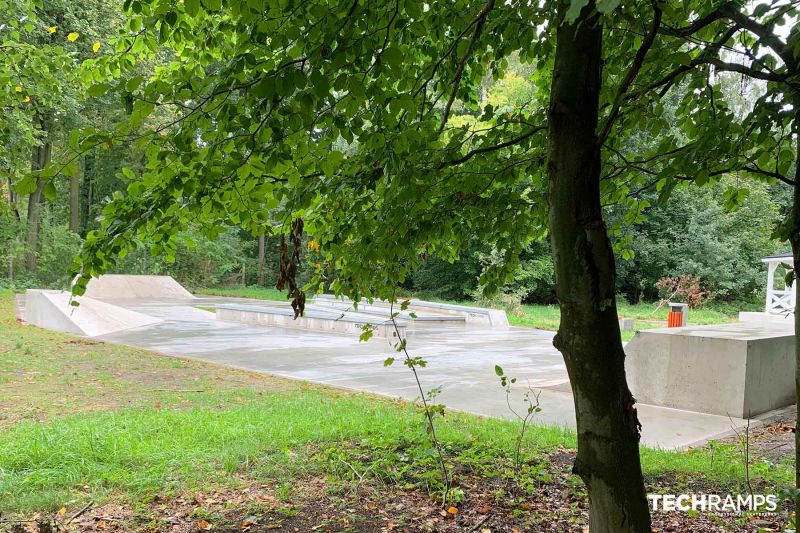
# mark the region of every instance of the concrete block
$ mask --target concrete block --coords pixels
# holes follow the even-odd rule
[[[634,327],[634,319],[630,318],[620,318],[619,321],[620,329],[623,331],[633,331]]]
[[[792,329],[782,323],[745,323],[648,330],[639,331],[626,346],[626,371],[629,385],[638,402],[661,406],[742,418],[747,418],[793,403],[795,398],[794,381],[795,370],[794,353],[795,340]]]

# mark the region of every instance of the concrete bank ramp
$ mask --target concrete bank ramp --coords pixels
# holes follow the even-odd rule
[[[170,276],[140,275],[122,275],[106,274],[89,281],[85,295],[91,298],[126,299],[194,299],[194,296]]]
[[[48,329],[90,337],[99,336],[124,330],[159,323],[163,320],[84,296],[75,299],[81,304],[77,307],[70,305],[70,293],[65,291],[57,291],[30,289],[26,291],[24,319],[29,324]]]

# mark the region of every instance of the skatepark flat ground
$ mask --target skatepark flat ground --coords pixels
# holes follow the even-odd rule
[[[167,355],[185,357],[242,369],[411,400],[419,399],[419,391],[411,373],[385,339],[374,338],[361,343],[355,335],[330,334],[292,329],[252,326],[218,321],[213,313],[203,309],[224,303],[265,304],[256,300],[225,297],[203,297],[191,300],[104,300],[161,319],[160,323],[101,336],[101,340],[144,348]],[[565,367],[560,354],[552,346],[553,332],[525,328],[495,329],[423,324],[409,328],[408,344],[411,355],[423,357],[429,364],[419,372],[424,390],[442,387],[437,400],[451,409],[492,417],[513,418],[494,368],[499,364],[508,376],[517,378],[510,400],[512,408],[524,413],[523,396],[529,387],[538,392],[541,412],[534,416],[534,424],[574,427],[574,406]],[[746,425],[746,420],[639,404],[638,411],[642,426],[642,442],[652,447],[681,448],[700,443]],[[397,359],[392,366],[383,366],[387,356]]]

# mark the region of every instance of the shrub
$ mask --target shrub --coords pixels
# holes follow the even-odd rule
[[[656,283],[656,287],[659,291],[659,296],[663,302],[672,301],[680,301],[687,304],[689,308],[696,308],[700,306],[708,294],[708,291],[703,291],[700,276],[684,275],[677,277],[666,277],[661,279]]]

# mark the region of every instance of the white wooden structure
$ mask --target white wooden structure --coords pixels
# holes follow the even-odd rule
[[[768,267],[768,275],[767,284],[765,313],[772,315],[788,315],[794,312],[796,301],[796,289],[797,281],[790,287],[785,286],[784,280],[779,278],[781,288],[776,288],[775,272],[782,264],[791,270],[793,261],[791,253],[784,253],[763,258],[762,262],[766,263]]]

